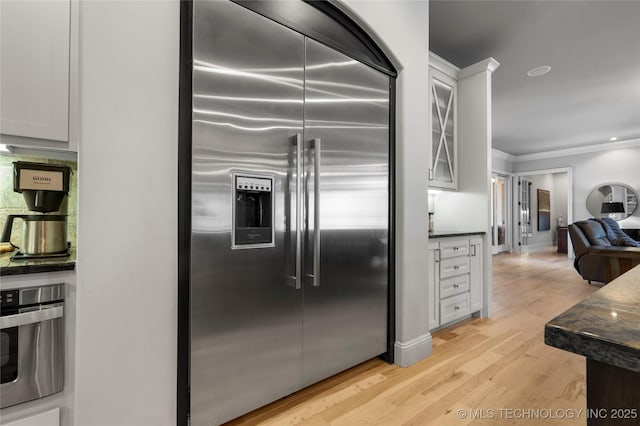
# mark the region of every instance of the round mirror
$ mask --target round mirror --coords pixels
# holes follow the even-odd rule
[[[604,217],[612,215],[617,220],[621,220],[630,216],[636,211],[638,204],[638,195],[632,188],[627,185],[616,183],[606,184],[598,186],[591,191],[587,198],[586,205],[590,214],[595,217]]]

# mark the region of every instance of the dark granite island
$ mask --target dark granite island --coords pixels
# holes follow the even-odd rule
[[[581,302],[547,323],[545,327],[545,344],[585,356],[587,360],[586,384],[587,388],[587,425],[640,425],[640,265],[619,277]]]

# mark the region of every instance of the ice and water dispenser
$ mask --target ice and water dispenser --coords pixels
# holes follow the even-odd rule
[[[251,248],[270,247],[274,245],[273,210],[274,176],[238,173],[233,175],[234,185],[233,237],[232,248]]]

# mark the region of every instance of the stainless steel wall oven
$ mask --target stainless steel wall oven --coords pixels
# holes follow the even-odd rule
[[[62,391],[64,384],[64,284],[51,285],[0,291],[0,374],[1,378],[0,391],[0,409],[49,395]]]

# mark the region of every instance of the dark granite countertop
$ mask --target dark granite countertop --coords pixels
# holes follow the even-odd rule
[[[62,258],[53,258],[33,260],[12,260],[11,258],[16,252],[2,253],[0,256],[0,276],[18,275],[25,274],[75,270],[75,251],[72,247],[70,256]]]
[[[441,230],[439,229],[429,233],[429,238],[435,238],[454,237],[458,236],[477,235],[482,235],[486,233],[483,231],[474,231],[452,230]]]
[[[640,373],[640,265],[624,274],[594,293],[586,299],[550,321],[545,325],[545,343],[598,361]]]

